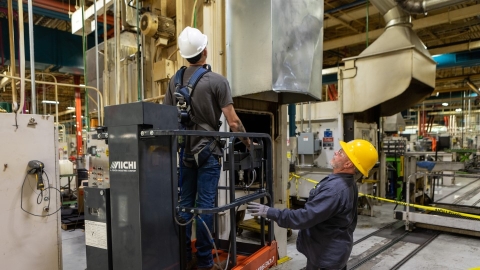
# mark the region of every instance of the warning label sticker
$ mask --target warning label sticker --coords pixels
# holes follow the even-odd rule
[[[103,249],[107,249],[107,230],[106,223],[85,220],[85,241],[86,245]]]

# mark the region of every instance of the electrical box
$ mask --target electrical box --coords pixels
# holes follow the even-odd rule
[[[155,62],[153,66],[153,80],[155,81],[159,81],[164,79],[168,79],[172,78],[175,74],[176,72],[174,62],[170,60],[162,59],[162,60]]]
[[[300,133],[299,137],[298,138],[298,144],[297,142],[298,148],[298,154],[317,154],[321,149],[321,141],[317,139],[317,137],[315,133]]]
[[[87,137],[87,146],[86,155],[89,160],[88,165],[88,170],[89,172],[88,177],[89,187],[110,187],[109,158],[109,150],[108,146],[104,140],[100,140],[96,139],[97,133],[95,132],[88,132]]]

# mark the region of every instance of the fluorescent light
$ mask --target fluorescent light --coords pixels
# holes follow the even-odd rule
[[[455,109],[456,112],[459,112],[463,110],[460,108]]]
[[[67,107],[67,110],[75,110],[75,107]]]
[[[43,100],[42,103],[47,104],[59,104],[59,102],[57,101]]]
[[[444,102],[443,104],[442,102],[442,106],[448,106],[448,103]]]

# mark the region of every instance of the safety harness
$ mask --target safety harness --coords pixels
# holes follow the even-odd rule
[[[176,99],[176,104],[179,111],[178,118],[179,123],[185,127],[189,127],[194,124],[198,124],[208,131],[214,130],[206,124],[199,121],[195,117],[191,108],[192,106],[192,96],[196,86],[201,78],[207,73],[211,71],[210,65],[206,64],[196,70],[188,81],[187,85],[183,85],[183,79],[185,71],[187,67],[183,66],[178,70],[175,76],[175,87],[176,89],[174,94]],[[208,126],[207,129],[204,125]]]

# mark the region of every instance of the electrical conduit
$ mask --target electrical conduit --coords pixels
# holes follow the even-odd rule
[[[28,11],[29,35],[30,57],[30,67],[31,77],[35,79],[35,69],[34,50],[34,46],[33,19],[32,0],[28,0]],[[31,80],[31,107],[30,112],[31,114],[35,114],[37,113],[36,102],[36,91],[35,80]]]
[[[424,14],[432,10],[450,6],[464,2],[468,2],[465,0],[425,0],[421,1],[415,0],[396,0],[396,1],[401,8],[407,11],[411,14]]]
[[[9,34],[10,56],[10,75],[16,75],[16,70],[15,51],[14,37],[13,16],[13,5],[12,0],[8,0],[8,18]],[[13,80],[11,81],[12,95],[12,104],[16,104],[16,88],[15,81]]]
[[[19,40],[19,46],[20,54],[19,52],[21,74],[20,81],[20,106],[15,102],[13,105],[13,109],[16,114],[19,110],[23,110],[25,98],[25,54],[24,33],[23,10],[23,5],[22,0],[18,0],[18,8]],[[13,96],[16,96],[15,89],[13,87]]]
[[[45,81],[38,81],[37,79],[36,83],[43,84],[52,85],[56,85],[60,86],[78,88],[91,89],[96,91],[101,94],[100,95],[100,105],[101,109],[100,113],[101,117],[100,116],[99,122],[102,126],[103,124],[103,98],[101,93],[97,88],[89,86],[72,84],[58,83],[49,82]],[[22,79],[19,77],[2,74],[0,74],[0,78],[4,78],[2,77],[19,80]],[[25,81],[32,81],[29,79],[25,79]]]

